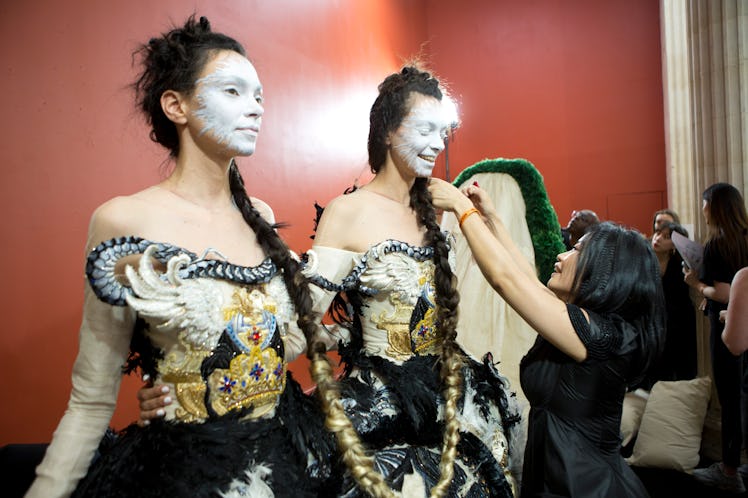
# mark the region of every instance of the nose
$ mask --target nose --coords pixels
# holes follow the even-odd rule
[[[559,262],[563,262],[573,250],[570,250],[565,252],[557,254],[556,260]]]
[[[445,149],[445,145],[444,140],[440,135],[437,135],[437,138],[430,143],[430,147],[437,155],[439,154]]]
[[[256,116],[257,117],[261,117],[264,113],[264,108],[262,104],[256,100],[252,99],[245,109],[244,115],[248,117]]]

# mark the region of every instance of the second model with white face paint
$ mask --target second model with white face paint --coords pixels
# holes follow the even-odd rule
[[[199,106],[194,115],[203,123],[199,134],[209,134],[229,152],[235,155],[246,156],[254,152],[264,110],[262,105],[263,99],[262,86],[254,66],[244,57],[232,52],[227,52],[215,61],[215,70],[197,81],[196,98]]]
[[[444,142],[449,124],[447,114],[442,102],[432,97],[414,93],[409,98],[410,110],[400,126],[393,134],[391,141],[393,153],[393,159],[396,164],[402,163],[417,177],[427,177],[431,176],[437,156],[445,149]]]

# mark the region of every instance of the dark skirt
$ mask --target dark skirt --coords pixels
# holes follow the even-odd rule
[[[108,441],[104,441],[87,475],[78,486],[74,497],[217,497],[228,489],[235,479],[248,484],[247,472],[256,472],[259,465],[270,470],[263,479],[277,497],[318,497],[331,474],[331,463],[335,457],[334,442],[323,426],[323,419],[313,400],[304,394],[289,374],[287,385],[272,418],[240,420],[247,413],[235,414],[209,419],[203,423],[182,423],[158,420],[143,429],[133,424]]]
[[[440,475],[439,465],[442,451],[444,424],[437,420],[439,407],[443,404],[438,358],[432,355],[416,356],[399,365],[380,357],[357,354],[342,350],[343,358],[356,366],[357,374],[341,380],[341,398],[347,413],[367,449],[374,453],[376,470],[383,474],[388,484],[395,490],[401,491],[405,474],[419,474],[428,490],[438,482]],[[477,435],[461,430],[454,476],[447,497],[512,497],[512,487],[506,476],[504,465],[496,460],[489,447]],[[468,359],[464,371],[463,396],[459,403],[461,411],[469,390],[471,403],[477,405],[479,416],[487,418],[498,409],[504,433],[509,439],[512,428],[518,426],[519,416],[513,408],[505,381],[499,376],[488,356],[482,364]],[[342,472],[342,478],[334,494],[345,498],[368,496],[357,488],[349,473]],[[386,386],[374,379],[386,379]]]

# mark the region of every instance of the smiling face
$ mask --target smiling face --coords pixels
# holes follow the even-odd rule
[[[556,256],[557,261],[554,265],[554,270],[547,284],[548,288],[555,293],[558,298],[568,303],[572,295],[572,289],[576,272],[579,255],[580,243],[577,243],[572,249]]]
[[[446,112],[439,99],[412,92],[408,100],[409,106],[409,111],[398,128],[390,137],[392,156],[395,163],[404,167],[415,177],[430,177],[437,157],[445,148],[444,141],[449,124]]]
[[[220,51],[206,65],[197,83],[193,98],[197,108],[194,113],[199,122],[199,135],[210,137],[230,155],[248,156],[254,152],[264,110],[262,104],[262,87],[255,68],[244,56],[232,51]]]

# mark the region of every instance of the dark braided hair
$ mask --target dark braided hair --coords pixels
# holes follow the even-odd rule
[[[256,234],[258,242],[265,253],[282,272],[284,281],[297,313],[297,323],[306,338],[307,344],[311,344],[315,335],[317,324],[317,318],[312,309],[312,301],[308,285],[308,280],[300,270],[300,263],[292,257],[288,247],[275,230],[280,225],[272,225],[253,207],[249,197],[246,192],[243,180],[236,163],[232,160],[229,172],[229,182],[233,200],[240,211],[244,220]]]
[[[170,90],[184,93],[188,95],[194,90],[197,79],[213,52],[221,50],[230,50],[246,57],[245,49],[235,40],[223,34],[211,31],[210,24],[206,17],[200,17],[198,22],[192,14],[182,28],[175,28],[159,37],[151,38],[148,43],[141,46],[134,52],[133,58],[140,58],[143,68],[138,78],[132,85],[135,91],[137,104],[144,114],[151,129],[150,138],[168,149],[173,158],[179,153],[179,141],[176,127],[163,112],[161,105],[161,97],[165,91]]]

